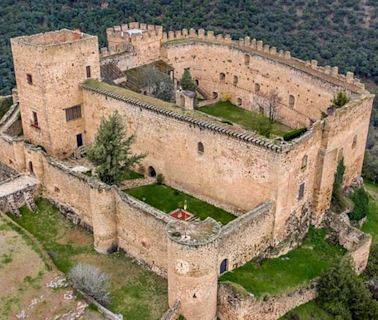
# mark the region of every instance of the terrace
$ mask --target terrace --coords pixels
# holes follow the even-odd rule
[[[301,246],[285,255],[277,258],[267,259],[260,262],[249,262],[241,267],[228,272],[221,276],[220,281],[230,281],[239,285],[257,297],[262,297],[268,295],[282,294],[290,290],[298,288],[306,285],[312,280],[320,276],[344,255],[345,251],[341,246],[330,243],[327,239],[327,234],[325,229],[310,229],[306,237]]]
[[[270,119],[262,114],[253,111],[249,111],[239,107],[235,105],[228,101],[218,101],[217,103],[200,107],[198,110],[209,115],[219,118],[224,122],[232,125],[236,124],[247,130],[251,130],[256,132],[267,137],[271,135],[282,136],[293,131],[290,127],[276,121],[272,122],[271,123]]]
[[[236,218],[234,215],[220,208],[198,199],[185,193],[163,184],[150,184],[144,186],[123,190],[128,194],[168,214],[176,215],[178,219],[186,220],[188,213],[194,217],[188,217],[203,220],[210,217],[224,225]],[[184,210],[178,210],[184,208]]]

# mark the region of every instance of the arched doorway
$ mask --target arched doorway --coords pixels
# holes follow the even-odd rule
[[[148,176],[152,177],[156,177],[156,173],[155,169],[151,166],[149,166],[148,169]]]
[[[225,259],[221,262],[220,267],[220,274],[224,274],[223,273],[228,271],[228,259]]]

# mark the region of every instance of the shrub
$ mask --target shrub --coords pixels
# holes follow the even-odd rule
[[[158,174],[156,180],[157,184],[161,185],[162,184],[164,183],[164,175],[162,174]]]
[[[345,160],[341,159],[338,164],[336,171],[335,176],[333,187],[331,203],[331,208],[336,212],[341,212],[345,210],[348,206],[347,198],[344,195],[342,187],[344,176],[345,168],[344,161]]]
[[[351,100],[345,91],[339,91],[333,99],[332,101],[332,105],[336,108],[339,108],[343,106],[349,102]]]
[[[70,279],[73,283],[75,287],[81,290],[87,294],[92,297],[97,301],[103,304],[108,304],[110,300],[109,294],[110,286],[110,277],[106,274],[96,267],[89,264],[83,263],[79,263],[72,268],[68,275]]]
[[[371,294],[365,286],[363,281],[355,272],[349,259],[343,259],[342,261],[335,265],[319,280],[318,289],[318,301],[322,308],[340,319],[378,319],[378,302],[372,298]]]
[[[371,246],[369,258],[368,262],[367,267],[364,273],[369,279],[372,278],[378,278],[378,244],[376,243]]]
[[[180,81],[180,85],[184,91],[185,90],[196,91],[196,85],[192,78],[190,71],[187,69],[185,69],[181,79]]]
[[[298,128],[300,129],[293,130],[284,134],[283,137],[283,138],[285,141],[289,141],[296,138],[300,136],[307,131],[307,128]]]
[[[356,221],[360,220],[366,216],[369,209],[368,207],[369,203],[369,196],[368,194],[363,187],[358,188],[360,189],[355,190],[351,197],[351,201],[352,200],[354,204],[354,208],[353,209],[349,214],[350,219]]]

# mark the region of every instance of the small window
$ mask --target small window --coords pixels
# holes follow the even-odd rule
[[[225,81],[225,74],[224,73],[220,73],[219,76],[220,81]]]
[[[237,76],[233,76],[233,84],[235,87],[238,83],[238,77]]]
[[[355,149],[357,142],[357,135],[355,135],[353,139],[352,145],[352,149]]]
[[[199,85],[199,80],[197,78],[195,81],[197,88]]]
[[[260,84],[256,83],[255,86],[255,93],[261,92],[260,91]]]
[[[218,93],[217,92],[213,92],[212,94],[212,98],[213,100],[218,98]]]
[[[87,78],[91,78],[91,67],[90,66],[86,66],[86,76]]]
[[[82,106],[78,105],[67,109],[65,109],[66,119],[67,122],[73,120],[80,118],[81,118],[81,107]]]
[[[241,106],[242,104],[242,99],[240,98],[238,98],[237,101],[238,106]]]
[[[81,133],[76,135],[77,146],[78,148],[82,146],[83,146],[83,137]]]
[[[295,102],[295,97],[293,95],[289,95],[289,106],[290,108],[294,108]]]
[[[38,128],[39,128],[38,116],[36,112],[33,111],[32,114],[32,126]]]
[[[31,74],[27,74],[27,83],[31,85],[33,84],[33,79]]]
[[[303,170],[307,167],[308,157],[306,154],[302,159],[301,169]]]
[[[202,142],[198,142],[197,149],[197,150],[199,154],[203,154],[204,152],[204,146]]]
[[[298,200],[302,200],[304,196],[305,187],[305,183],[301,183],[299,187]]]
[[[247,65],[248,66],[250,62],[250,55],[246,54],[245,53],[244,60],[245,65]]]

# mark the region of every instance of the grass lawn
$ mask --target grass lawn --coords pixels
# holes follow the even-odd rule
[[[373,237],[373,241],[377,243],[378,241],[378,185],[367,181],[364,182],[366,189],[371,197],[370,196],[369,203],[369,211],[367,215],[367,219],[361,229],[365,232],[371,234]]]
[[[323,229],[315,229],[311,228],[302,245],[296,249],[291,251],[287,254],[278,258],[264,260],[259,263],[255,263],[249,262],[237,269],[224,274],[219,281],[230,281],[238,284],[242,286],[248,291],[259,297],[266,295],[270,295],[279,294],[289,289],[293,289],[304,285],[324,272],[333,264],[344,255],[345,251],[342,247],[330,244],[326,239],[326,231]]]
[[[298,307],[294,309],[289,312],[284,316],[279,319],[281,320],[292,320],[296,319],[301,320],[334,320],[335,318],[319,307],[315,301],[311,301]]]
[[[226,224],[237,217],[220,208],[214,206],[196,198],[165,185],[152,184],[144,186],[130,189],[124,191],[133,196],[164,212],[169,213],[178,208],[183,208],[186,200],[187,206],[187,210],[202,220],[206,219],[207,217],[211,217],[222,224]]]
[[[270,120],[265,116],[259,113],[251,111],[246,110],[242,108],[236,106],[228,101],[219,101],[217,103],[199,108],[199,110],[210,115],[223,119],[225,121],[238,124],[246,129],[256,131],[262,134],[261,130],[262,130],[269,124]],[[273,122],[271,133],[276,135],[281,136],[285,133],[292,131],[292,129],[278,122]]]
[[[159,319],[168,307],[167,300],[167,281],[133,262],[130,258],[121,253],[116,253],[109,255],[97,254],[93,248],[93,236],[80,227],[72,224],[68,221],[47,200],[41,199],[37,201],[38,210],[35,214],[23,207],[21,211],[22,217],[15,220],[37,238],[52,258],[59,269],[66,273],[78,262],[85,262],[95,265],[112,277],[111,296],[111,303],[109,307],[113,312],[123,314],[126,319]]]

